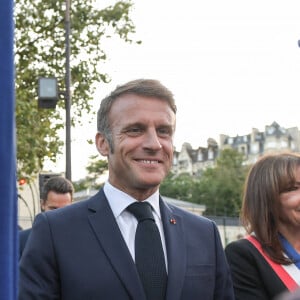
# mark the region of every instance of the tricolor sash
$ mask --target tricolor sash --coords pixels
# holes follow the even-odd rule
[[[269,258],[264,252],[261,245],[258,241],[254,236],[249,235],[245,238],[247,239],[252,243],[272,268],[285,285],[289,291],[293,291],[300,286],[300,271],[294,264],[288,265],[283,265],[276,263]]]

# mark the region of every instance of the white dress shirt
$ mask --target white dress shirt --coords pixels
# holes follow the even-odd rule
[[[135,236],[138,220],[130,213],[125,209],[132,203],[137,201],[137,200],[125,193],[111,185],[107,180],[104,186],[104,192],[106,197],[108,201],[120,230],[125,241],[132,256],[133,260],[135,260]],[[161,217],[159,205],[159,191],[157,191],[148,198],[143,200],[151,204],[153,214],[160,233],[163,249],[165,257],[166,267],[167,269],[167,257],[166,252],[165,239]]]

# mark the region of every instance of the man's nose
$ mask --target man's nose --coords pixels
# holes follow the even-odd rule
[[[157,130],[149,130],[145,136],[144,147],[145,148],[150,149],[154,151],[160,150],[162,147],[159,137],[156,131]]]

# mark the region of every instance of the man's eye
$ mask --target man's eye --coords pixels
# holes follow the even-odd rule
[[[159,128],[157,132],[158,132],[158,134],[163,136],[167,136],[171,135],[171,130],[168,128]]]
[[[137,127],[132,127],[134,128],[129,128],[126,132],[127,134],[132,135],[137,135],[141,133],[142,131],[142,129]]]

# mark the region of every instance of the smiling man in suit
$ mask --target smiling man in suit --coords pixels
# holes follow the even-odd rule
[[[158,81],[154,80],[141,79],[132,81],[118,87],[101,102],[97,120],[96,146],[100,154],[108,158],[109,177],[103,188],[94,196],[89,199],[55,211],[44,213],[37,217],[27,247],[20,264],[20,276],[19,299],[48,299],[81,300],[86,299],[117,300],[157,300],[161,299],[174,300],[212,299],[219,300],[234,299],[231,278],[216,225],[206,218],[197,216],[166,203],[159,194],[159,185],[171,169],[173,157],[173,137],[175,129],[176,109],[172,93]],[[147,257],[149,249],[151,258]],[[145,210],[147,215],[143,216]]]

